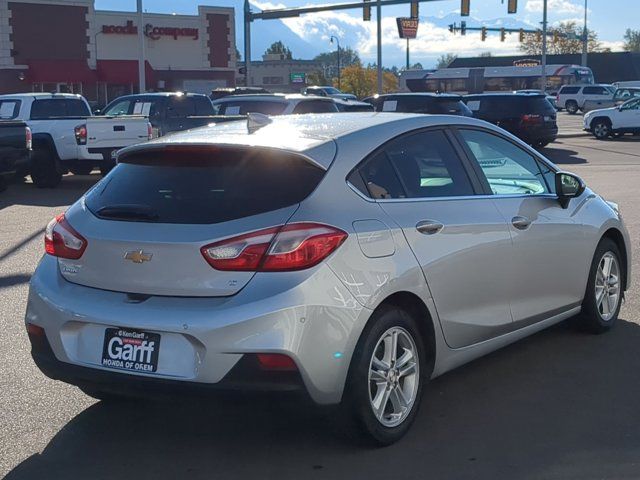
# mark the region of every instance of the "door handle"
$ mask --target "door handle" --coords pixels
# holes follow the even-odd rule
[[[512,225],[516,228],[520,230],[525,230],[530,226],[531,222],[529,218],[521,216],[516,216],[512,218]]]
[[[424,220],[416,223],[416,229],[421,233],[427,235],[431,235],[435,234],[439,232],[443,229],[444,225],[438,221],[432,220]]]

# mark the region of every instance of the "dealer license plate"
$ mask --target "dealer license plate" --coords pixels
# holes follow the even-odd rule
[[[107,328],[105,332],[102,356],[102,366],[111,368],[142,372],[151,373],[157,370],[161,334],[118,328]]]

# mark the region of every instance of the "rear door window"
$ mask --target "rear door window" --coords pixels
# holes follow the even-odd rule
[[[608,95],[612,92],[603,87],[596,86],[592,86],[590,87],[584,87],[583,92],[584,95]]]
[[[99,184],[87,194],[86,205],[98,218],[178,224],[213,224],[242,218],[286,207],[299,203],[313,191],[323,177],[323,169],[294,154],[257,149],[219,148],[187,149],[182,152],[149,151],[125,158],[104,181]]]
[[[195,115],[204,116],[213,115],[214,111],[210,100],[205,96],[194,96],[195,108]]]
[[[560,88],[559,94],[576,94],[579,92],[580,88],[581,87],[574,87],[564,86]]]
[[[189,116],[195,115],[195,107],[194,102],[192,97],[182,96],[172,96],[169,101],[169,105],[167,111],[167,116],[170,118],[183,118]]]
[[[17,118],[19,114],[21,102],[20,100],[0,100],[0,119],[4,120],[8,120]]]

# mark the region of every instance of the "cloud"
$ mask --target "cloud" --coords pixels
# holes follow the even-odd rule
[[[569,0],[548,0],[548,10],[549,14],[574,14],[583,13],[584,7]],[[543,12],[543,0],[528,0],[525,7],[525,11],[533,13],[539,13]]]

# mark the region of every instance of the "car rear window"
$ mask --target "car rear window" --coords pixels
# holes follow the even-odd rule
[[[550,114],[555,115],[555,110],[548,100],[542,96],[534,96],[523,94],[518,95],[475,97],[467,97],[467,106],[473,111],[478,111],[482,114],[488,115],[492,117],[498,117],[503,118],[507,116],[514,115],[518,116],[522,114]]]
[[[263,149],[213,148],[191,149],[152,150],[127,157],[106,178],[87,194],[86,205],[93,214],[102,218],[129,221],[141,221],[177,224],[213,224],[242,218],[279,209],[299,203],[313,191],[324,175],[324,170],[299,155],[279,152]]]
[[[335,112],[339,111],[335,104],[331,101],[327,100],[303,100],[298,103],[293,110],[292,114],[319,113],[328,113]]]
[[[77,117],[90,116],[91,112],[85,102],[79,99],[43,99],[32,102],[30,118],[33,120],[42,120],[51,118],[70,117]]]
[[[243,115],[249,113],[259,113],[267,115],[280,115],[287,108],[287,103],[283,101],[261,101],[257,100],[253,101],[241,101],[231,101],[214,104],[214,109],[217,109],[216,113],[222,115]]]

